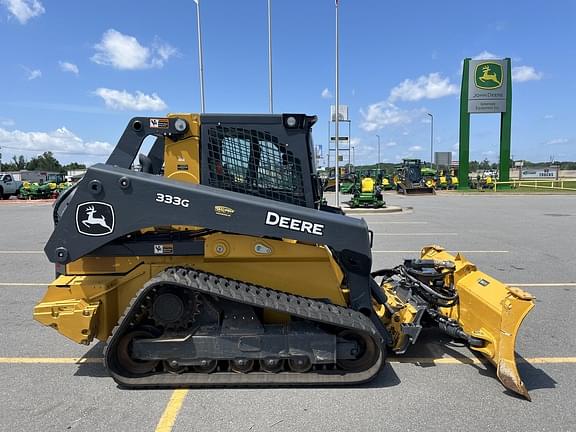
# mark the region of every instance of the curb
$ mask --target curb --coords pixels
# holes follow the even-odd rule
[[[413,209],[410,207],[388,206],[386,207],[376,209],[372,208],[356,208],[342,207],[343,213],[352,215],[357,214],[380,214],[393,213],[397,213]]]

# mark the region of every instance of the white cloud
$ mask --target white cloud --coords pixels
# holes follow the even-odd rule
[[[569,142],[570,141],[566,138],[555,138],[557,139],[552,139],[546,142],[547,145],[552,145],[565,144]]]
[[[104,33],[100,42],[94,46],[96,52],[91,58],[92,61],[98,64],[110,66],[122,70],[130,70],[145,69],[155,67],[160,68],[164,66],[165,62],[178,53],[177,49],[168,44],[156,39],[150,47],[142,46],[135,37],[123,34],[113,29],[109,29]]]
[[[109,154],[112,150],[113,146],[109,143],[98,141],[86,141],[76,135],[65,127],[62,127],[54,131],[48,132],[26,132],[18,130],[10,131],[0,128],[0,146],[8,149],[12,149],[16,151],[34,151],[38,152],[51,151],[55,153],[101,156]]]
[[[45,10],[42,4],[39,0],[0,0],[0,3],[4,5],[13,16],[22,24],[26,24],[28,20],[39,15],[43,14]]]
[[[418,152],[423,150],[424,149],[420,146],[416,145],[417,146],[412,146],[407,149],[411,152]]]
[[[332,94],[328,88],[326,88],[322,91],[321,96],[321,97],[325,99],[329,99],[332,98]]]
[[[482,60],[497,59],[502,58],[492,53],[486,50],[485,50],[473,57],[471,58],[474,60]]]
[[[366,111],[362,109],[360,110],[363,120],[360,124],[360,128],[368,132],[379,130],[386,126],[406,124],[411,122],[414,116],[414,112],[399,109],[397,106],[389,102],[383,101],[368,106]]]
[[[27,79],[30,80],[34,80],[41,77],[43,75],[42,74],[41,70],[37,69],[35,69],[33,70],[25,66],[22,66],[22,67],[26,73]]]
[[[544,114],[544,119],[554,119],[555,117],[555,115],[551,114],[546,114],[545,116]]]
[[[389,142],[384,145],[387,147],[393,147],[397,146],[397,143],[393,141]]]
[[[174,47],[165,42],[163,42],[157,37],[152,45],[152,49],[153,57],[151,61],[152,66],[162,68],[167,61],[172,57],[178,55],[178,50]]]
[[[543,75],[542,73],[537,71],[534,67],[530,66],[517,66],[512,68],[512,80],[515,82],[524,82],[529,81],[538,80],[542,79]]]
[[[444,78],[438,73],[431,73],[426,76],[421,76],[415,80],[407,79],[395,87],[391,90],[389,99],[392,103],[397,100],[410,101],[417,101],[423,99],[435,99],[459,93],[458,86],[450,82],[448,77]]]
[[[355,137],[350,140],[351,147],[352,146],[358,146],[361,142],[360,138]]]
[[[135,93],[130,93],[125,90],[120,91],[106,88],[98,88],[94,93],[103,99],[107,107],[118,110],[128,110],[143,111],[147,110],[154,111],[158,111],[165,110],[167,107],[166,103],[155,93],[149,95],[137,90]]]
[[[60,69],[64,72],[68,72],[72,73],[77,76],[79,75],[79,70],[78,66],[72,63],[67,62],[63,61],[59,61]]]
[[[11,119],[7,118],[0,118],[0,125],[3,126],[7,127],[11,127],[15,125],[15,121]]]

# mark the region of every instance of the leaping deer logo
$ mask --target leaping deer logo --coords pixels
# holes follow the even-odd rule
[[[93,216],[96,212],[94,206],[88,206],[85,211],[88,215],[87,219],[81,221],[82,224],[88,228],[94,225],[98,225],[103,227],[110,231],[113,229],[107,224],[104,216],[98,217]]]
[[[495,72],[493,74],[489,65],[484,65],[482,68],[482,75],[478,79],[483,82],[492,81],[499,85],[501,84],[501,82],[498,78]]]

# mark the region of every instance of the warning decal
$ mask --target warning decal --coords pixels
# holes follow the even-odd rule
[[[150,118],[150,128],[167,129],[169,126],[169,119],[167,118]]]

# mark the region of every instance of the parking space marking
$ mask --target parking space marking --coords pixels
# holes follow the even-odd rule
[[[369,221],[368,223],[369,225],[376,224],[401,224],[418,225],[422,225],[427,224],[430,222],[420,221]]]
[[[376,233],[373,235],[378,236],[456,236],[460,235],[458,233],[450,232],[445,232],[441,233],[435,232],[431,232],[429,233]]]
[[[37,357],[0,357],[0,364],[84,364],[103,363],[103,358],[93,357],[69,358],[59,358]]]
[[[157,432],[168,432],[172,431],[177,416],[181,409],[183,402],[185,398],[188,393],[188,389],[178,389],[173,392],[171,397],[159,421],[155,430]]]
[[[519,287],[576,287],[576,283],[524,283],[526,284],[518,283],[509,283],[508,285]]]
[[[44,254],[44,251],[36,251],[26,250],[22,250],[20,251],[0,251],[0,254],[6,255],[17,254]]]
[[[393,363],[427,364],[444,364],[448,365],[467,364],[478,364],[489,363],[488,359],[466,357],[445,357],[441,358],[421,357],[409,357],[401,358],[403,357],[388,358],[388,362]],[[519,359],[518,358],[517,363],[541,364],[571,364],[576,363],[576,357],[529,357],[531,358]]]
[[[459,253],[457,252],[466,253],[496,253],[501,254],[510,253],[509,251],[499,250],[494,251],[486,250],[460,250],[456,251],[449,251],[447,252],[454,253]],[[419,253],[422,251],[420,250],[373,250],[372,253]]]

